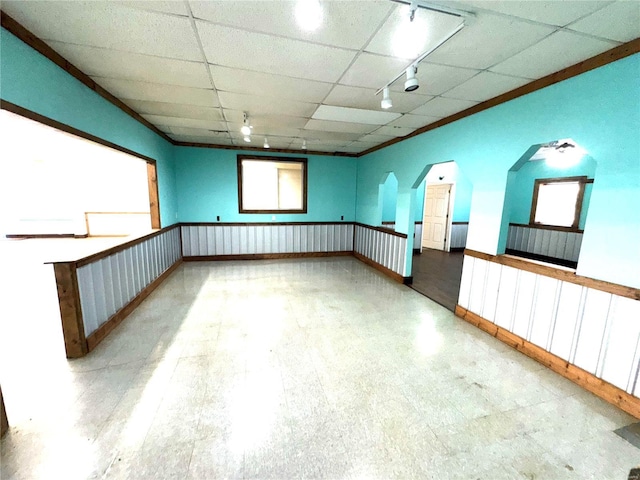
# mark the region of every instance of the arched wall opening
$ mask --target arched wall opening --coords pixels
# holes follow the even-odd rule
[[[530,147],[508,172],[499,242],[498,252],[573,268],[577,267],[587,218],[597,163],[582,147],[569,138]]]
[[[412,185],[412,200],[415,204],[414,212],[415,227],[411,267],[412,287],[416,290],[453,311],[457,302],[462,271],[463,251],[465,246],[471,205],[472,184],[455,161],[446,161],[425,166]]]

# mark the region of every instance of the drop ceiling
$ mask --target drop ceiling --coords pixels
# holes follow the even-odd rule
[[[418,65],[419,90],[409,93],[403,92],[403,77],[391,86],[392,109],[380,110],[381,96],[374,94],[415,59],[415,51],[424,52],[460,22],[458,18],[419,8],[415,16],[425,34],[407,46],[396,38],[406,28],[408,6],[386,0],[322,1],[323,21],[315,31],[304,31],[296,22],[294,1],[147,1],[2,1],[2,9],[100,85],[177,142],[261,147],[266,135],[271,148],[300,150],[304,139],[309,151],[339,152],[357,154],[559,70],[640,37],[640,3],[636,1],[492,1],[486,0],[437,3],[472,13],[469,25]],[[251,145],[244,142],[240,130],[246,111],[253,127]],[[350,108],[396,114],[364,116]]]

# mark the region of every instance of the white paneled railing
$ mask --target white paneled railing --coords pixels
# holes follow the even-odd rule
[[[574,263],[577,263],[581,245],[583,233],[580,231],[568,231],[538,227],[533,227],[520,224],[510,224],[509,227],[507,241],[507,249],[510,251],[523,252],[553,259],[558,259]]]
[[[68,358],[78,358],[87,354],[144,299],[181,260],[180,227],[175,225],[125,242],[118,245],[77,260],[53,262],[66,352]]]
[[[636,397],[640,397],[640,300],[540,274],[465,254],[459,299],[459,306],[487,320]]]
[[[180,233],[178,228],[172,228],[155,235],[149,236],[130,246],[125,245],[110,255],[85,263],[81,261],[77,263],[77,276],[81,309],[85,336],[89,337],[112,316],[126,305],[151,283],[181,258]]]
[[[336,252],[351,252],[353,248],[354,226],[352,222],[346,223],[337,223],[262,224],[182,224],[182,251],[185,258],[194,257],[217,257],[239,255],[327,253]]]
[[[404,276],[407,242],[407,236],[387,229],[373,227],[361,224],[355,224],[355,238],[353,248],[354,252],[365,257],[402,277]]]

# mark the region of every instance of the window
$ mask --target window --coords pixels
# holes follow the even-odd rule
[[[307,158],[286,158],[238,155],[238,179],[239,209],[240,213],[307,213]]]
[[[578,230],[584,194],[585,184],[590,181],[584,177],[572,177],[549,179],[539,179],[535,180],[531,213],[530,218],[530,224],[563,227],[574,230]]]

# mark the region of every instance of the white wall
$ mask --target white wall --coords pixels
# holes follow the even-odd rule
[[[84,212],[149,212],[149,203],[146,164],[143,160],[89,141],[54,129],[3,110],[0,115],[0,233],[86,233]]]

